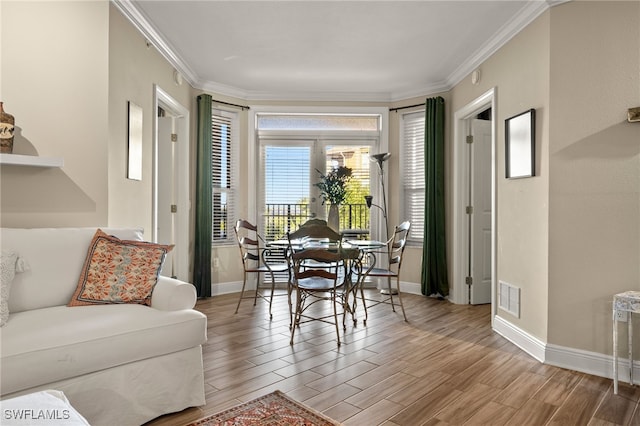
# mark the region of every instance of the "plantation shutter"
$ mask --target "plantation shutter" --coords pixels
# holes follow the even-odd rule
[[[234,241],[233,228],[235,220],[235,192],[236,184],[234,141],[233,114],[216,111],[212,114],[212,186],[213,190],[212,211],[212,245],[219,245],[228,244]]]
[[[408,238],[409,241],[420,242],[423,240],[424,228],[425,188],[424,153],[424,140],[425,118],[424,111],[403,115],[403,123],[401,129],[401,137],[403,161],[403,200],[405,217],[411,221],[411,229]]]

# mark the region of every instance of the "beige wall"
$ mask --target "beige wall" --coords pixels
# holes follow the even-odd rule
[[[453,114],[492,88],[496,88],[496,149],[497,249],[497,279],[521,288],[521,314],[519,319],[500,309],[497,314],[536,337],[544,341],[547,337],[548,255],[548,201],[549,171],[548,162],[549,94],[549,11],[537,19],[480,66],[481,77],[480,84],[472,85],[469,76],[451,91],[451,113]],[[531,108],[536,108],[536,177],[523,179],[505,179],[504,120]],[[448,182],[452,181],[451,170],[449,166]],[[449,123],[450,130],[454,124],[451,119]],[[450,155],[448,164],[452,163]]]
[[[627,123],[627,108],[640,106],[640,2],[581,2],[568,3],[551,10],[551,38],[550,167],[549,292],[549,343],[607,354],[611,353],[611,302],[613,294],[630,289],[640,290],[640,123]]]
[[[156,83],[185,107],[191,108],[192,90],[188,84],[177,86],[173,81],[173,69],[109,1],[63,2],[22,2],[4,1],[0,3],[2,24],[1,98],[7,111],[15,116],[17,129],[13,153],[64,158],[64,168],[55,169],[9,166],[2,166],[1,225],[9,227],[80,226],[142,226],[150,239],[152,223],[153,96]],[[127,150],[127,103],[129,99],[143,108],[143,177],[141,181],[126,180]]]
[[[109,5],[108,1],[76,2],[35,2],[1,1],[1,64],[0,97],[7,111],[15,116],[16,126],[14,153],[64,158],[64,167],[52,169],[11,166],[1,166],[1,225],[7,227],[108,225],[108,158],[108,47]]]
[[[173,68],[152,45],[148,45],[146,40],[120,12],[111,3],[109,18],[109,95],[108,190],[109,194],[108,217],[110,226],[140,226],[144,228],[146,237],[151,238],[152,232],[153,174],[154,102],[154,85],[160,87],[185,108],[192,109],[192,88],[185,82],[179,87],[173,80]],[[143,108],[143,168],[141,181],[127,179],[127,104],[128,100]]]
[[[516,318],[498,309],[498,314],[527,333],[549,344],[606,354],[611,353],[611,300],[614,293],[640,287],[640,125],[625,122],[627,108],[640,105],[640,3],[575,1],[551,8],[480,66],[482,81],[475,87],[468,77],[451,91],[453,113],[492,87],[496,88],[497,122],[497,278],[521,287],[521,317]],[[504,119],[533,107],[537,113],[537,151],[536,178],[510,180],[504,179]]]

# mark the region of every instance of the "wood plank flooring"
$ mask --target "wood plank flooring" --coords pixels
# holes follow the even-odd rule
[[[208,341],[203,350],[205,374],[206,406],[189,409],[153,420],[147,426],[183,425],[278,389],[295,399],[349,426],[396,425],[640,425],[640,388],[620,383],[620,395],[614,395],[611,380],[541,364],[490,329],[490,306],[457,305],[417,295],[403,295],[409,323],[403,322],[400,310],[394,313],[389,305],[379,305],[370,309],[366,326],[362,323],[363,313],[358,311],[359,320],[355,326],[349,319],[339,348],[336,343],[335,329],[330,325],[317,322],[302,325],[295,335],[294,345],[290,346],[289,318],[286,297],[274,297],[273,320],[269,320],[268,304],[259,300],[255,308],[250,300],[243,300],[239,313],[234,314],[238,293],[198,301],[196,308],[208,316]],[[380,297],[375,290],[368,290],[370,298]]]

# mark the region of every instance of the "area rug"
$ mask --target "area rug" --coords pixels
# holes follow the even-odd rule
[[[290,398],[277,390],[271,393],[224,411],[207,417],[192,423],[186,426],[246,426],[251,425],[286,426],[336,426],[341,424]]]

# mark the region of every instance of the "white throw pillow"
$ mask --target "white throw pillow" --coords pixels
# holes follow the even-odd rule
[[[8,301],[9,297],[11,284],[15,275],[15,270],[17,258],[16,252],[2,251],[0,256],[1,260],[0,271],[0,326],[3,326],[7,322],[9,315]]]
[[[2,251],[0,254],[0,327],[4,325],[7,321],[9,316],[9,311],[8,302],[10,294],[11,285],[15,276],[15,272],[23,272],[27,267],[26,263],[23,259],[18,257],[18,254],[12,251]]]

